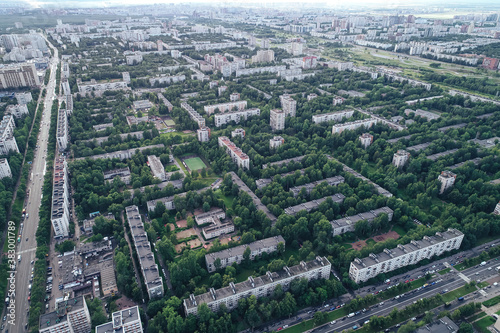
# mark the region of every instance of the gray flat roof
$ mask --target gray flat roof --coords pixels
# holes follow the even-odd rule
[[[300,211],[303,210],[307,210],[308,212],[319,207],[320,204],[330,198],[334,201],[332,202],[341,203],[344,201],[345,197],[343,194],[338,193],[331,196],[329,196],[315,200],[314,200],[294,206],[286,208],[284,212],[289,215],[294,215]]]
[[[424,143],[408,147],[406,147],[406,150],[411,150],[417,152],[423,150],[432,144],[432,142],[426,142],[428,143]]]
[[[306,189],[308,193],[312,191],[315,187],[325,182],[330,186],[335,186],[339,184],[344,182],[344,177],[340,176],[334,176],[336,177],[331,177],[306,184],[299,186],[297,186],[293,187],[288,190],[292,192],[294,196],[298,195],[302,188],[306,188]]]
[[[79,296],[74,298],[63,301],[56,304],[57,308],[55,311],[41,315],[39,321],[39,326],[40,330],[48,328],[61,323],[67,321],[67,313],[71,313],[79,310],[84,307],[84,300],[83,296]]]
[[[449,150],[442,152],[427,156],[427,158],[434,161],[440,158],[454,153],[458,151],[458,149],[453,149]]]
[[[354,224],[359,221],[366,220],[372,220],[379,215],[384,213],[389,214],[393,214],[393,210],[386,206],[387,207],[384,207],[369,211],[357,214],[357,215],[350,216],[332,221],[331,223],[334,228],[337,228],[345,226],[350,224]]]
[[[267,168],[269,166],[279,166],[284,164],[288,164],[290,162],[295,161],[293,162],[298,162],[302,161],[303,158],[307,156],[308,155],[303,155],[301,156],[300,156],[283,160],[274,162],[268,163],[265,165],[263,165],[263,169]]]
[[[416,330],[415,333],[454,333],[458,332],[459,328],[452,320],[445,316],[445,317],[442,318],[431,323],[421,327]]]
[[[95,328],[95,333],[121,333],[125,332],[122,325],[126,325],[132,322],[139,321],[140,323],[140,316],[138,306],[133,307],[114,312],[112,315],[112,321],[101,325],[100,325]]]

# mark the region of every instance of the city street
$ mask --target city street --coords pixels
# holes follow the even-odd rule
[[[24,225],[21,240],[17,248],[17,254],[22,256],[21,261],[17,263],[16,284],[16,311],[15,326],[7,324],[6,327],[10,332],[26,332],[25,328],[28,319],[29,301],[28,302],[29,291],[28,286],[31,282],[34,264],[30,263],[35,259],[36,249],[36,241],[35,237],[38,225],[39,217],[39,209],[41,202],[43,179],[46,172],[46,160],[50,121],[50,115],[53,102],[55,98],[56,74],[57,66],[59,61],[57,49],[48,43],[53,50],[55,56],[51,59],[50,66],[51,70],[49,83],[46,88],[47,93],[44,102],[44,107],[39,135],[37,141],[38,148],[36,148],[35,154],[27,185],[28,195],[25,203],[27,218],[23,221]]]

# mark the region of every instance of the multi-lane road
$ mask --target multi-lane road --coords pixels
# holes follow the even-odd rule
[[[39,134],[37,140],[37,146],[28,181],[27,188],[29,195],[26,199],[25,206],[28,217],[23,221],[24,225],[21,240],[17,247],[17,254],[21,256],[21,261],[17,263],[17,267],[15,288],[15,316],[14,325],[6,323],[6,329],[13,333],[27,332],[26,327],[28,320],[28,315],[29,303],[28,299],[30,291],[28,287],[31,283],[31,277],[34,265],[31,261],[35,260],[36,248],[36,241],[35,237],[38,226],[39,216],[39,208],[41,204],[42,189],[46,167],[47,146],[48,142],[51,110],[54,99],[55,99],[56,75],[57,66],[59,61],[58,56],[58,51],[49,43],[53,50],[55,56],[51,59],[50,68],[51,70],[49,83],[46,87],[46,96],[44,102],[44,107]]]

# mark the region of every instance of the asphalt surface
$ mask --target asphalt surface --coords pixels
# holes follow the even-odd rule
[[[6,324],[5,329],[15,333],[20,332],[26,332],[25,326],[28,321],[28,317],[29,303],[28,298],[30,291],[28,287],[31,282],[31,276],[34,265],[30,261],[35,260],[36,250],[36,241],[35,236],[39,220],[39,208],[41,204],[42,189],[44,177],[46,170],[47,142],[49,135],[50,115],[54,97],[55,99],[56,73],[57,65],[59,61],[57,49],[52,48],[55,52],[50,64],[51,72],[46,95],[39,134],[37,141],[38,148],[36,150],[27,185],[29,192],[25,202],[25,206],[28,217],[23,220],[24,226],[22,233],[21,241],[17,247],[17,255],[21,255],[21,262],[17,262],[16,285],[16,298],[15,325]]]
[[[261,329],[257,329],[256,332],[277,331],[280,327],[296,325],[298,320],[308,320],[313,318],[314,313],[318,311],[329,312],[331,308],[343,304],[347,304],[356,296],[364,297],[369,294],[380,292],[392,285],[412,279],[417,279],[424,276],[426,271],[435,271],[435,277],[427,282],[430,284],[438,280],[442,281],[415,292],[405,292],[406,295],[396,300],[392,299],[384,301],[383,305],[374,305],[366,312],[353,317],[344,319],[340,318],[333,325],[329,323],[314,329],[314,333],[341,332],[347,329],[351,329],[355,325],[359,327],[372,316],[387,316],[394,307],[401,309],[423,298],[431,297],[445,290],[451,291],[463,286],[471,280],[482,282],[500,276],[496,271],[496,267],[500,266],[500,260],[491,260],[484,266],[479,265],[459,272],[455,270],[444,275],[437,274],[437,272],[453,265],[466,258],[475,257],[494,243],[498,245],[499,241],[493,241],[467,251],[463,251],[455,255],[442,259],[400,275],[392,277],[389,285],[384,283],[366,286],[354,292],[354,296],[350,294],[345,294],[336,299],[326,301],[323,306],[305,308],[289,319],[278,321]],[[453,301],[451,305],[461,304],[468,301],[484,301],[494,296],[500,295],[500,283],[497,287],[493,286],[466,296],[464,302]]]

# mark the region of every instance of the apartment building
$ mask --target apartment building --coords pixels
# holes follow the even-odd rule
[[[228,234],[235,231],[235,229],[234,224],[230,221],[226,222],[217,223],[203,228],[202,229],[202,233],[204,237],[206,240],[218,237],[225,234]]]
[[[308,102],[318,97],[318,95],[314,93],[311,93],[307,96],[307,100]]]
[[[153,106],[153,104],[148,100],[139,100],[133,102],[133,108],[135,112],[142,111],[146,111],[150,110]]]
[[[167,108],[169,112],[171,112],[173,108],[173,104],[167,99],[166,99],[162,93],[158,93],[157,96],[159,100],[163,102],[163,103]]]
[[[272,150],[276,149],[282,145],[284,144],[284,138],[280,136],[275,136],[271,139],[270,140],[270,149]]]
[[[242,128],[237,128],[231,132],[231,137],[234,138],[238,136],[242,138],[246,137],[245,136],[245,130]]]
[[[500,215],[500,201],[495,207],[494,211],[493,212],[494,215]]]
[[[157,145],[143,146],[145,147],[134,148],[107,153],[103,154],[89,156],[85,157],[81,157],[74,160],[83,160],[87,158],[94,159],[92,160],[103,159],[110,159],[117,158],[121,160],[128,159],[129,159],[138,151],[142,152],[142,151],[155,148],[164,148],[164,144],[155,144]]]
[[[281,105],[284,112],[285,112],[286,116],[295,117],[296,115],[296,106],[297,102],[289,95],[281,95],[280,98]]]
[[[446,231],[442,232],[437,232],[435,236],[426,236],[421,240],[413,240],[409,243],[404,245],[400,244],[395,248],[390,250],[385,248],[383,252],[376,254],[371,253],[369,256],[361,259],[357,258],[351,263],[349,273],[350,278],[357,283],[366,281],[380,274],[392,271],[402,267],[415,264],[424,259],[428,259],[434,256],[439,256],[445,252],[454,250],[460,248],[464,235],[463,233],[455,229],[450,228]]]
[[[197,130],[197,135],[198,141],[203,142],[207,142],[209,141],[211,132],[210,128],[205,126]]]
[[[360,141],[362,145],[365,149],[373,143],[373,135],[372,135],[368,133],[363,133],[359,138]]]
[[[219,86],[218,89],[218,96],[220,96],[227,90],[227,86]]]
[[[167,84],[177,83],[180,82],[185,81],[186,78],[185,75],[178,75],[174,76],[164,75],[160,75],[160,76],[152,78],[149,79],[150,85],[153,87],[158,84],[158,85]]]
[[[197,123],[199,127],[200,128],[205,127],[205,119],[187,103],[186,102],[182,102],[181,105],[182,108],[187,111],[191,119]]]
[[[91,317],[85,300],[83,296],[79,296],[74,298],[57,302],[55,311],[41,315],[39,321],[39,333],[88,333],[92,332],[91,327]]]
[[[26,104],[18,104],[16,105],[8,105],[5,112],[5,115],[11,115],[15,117],[16,118],[20,118],[29,113],[28,109]]]
[[[11,178],[12,177],[12,173],[7,159],[5,158],[0,158],[0,179],[7,177]]]
[[[113,136],[117,136],[120,137],[122,141],[127,141],[131,139],[141,140],[143,137],[144,131],[138,131],[136,132],[132,132],[120,134],[116,134]],[[91,139],[85,140],[81,140],[80,142],[88,143],[92,143],[98,146],[102,146],[101,145],[109,140],[109,136],[105,136],[103,137],[99,137]]]
[[[312,117],[312,122],[317,124],[319,123],[332,121],[336,122],[340,122],[341,121],[345,118],[350,118],[354,115],[354,110],[344,110],[340,111],[314,115]]]
[[[142,62],[143,61],[143,57],[141,53],[137,52],[137,53],[129,55],[126,56],[126,64],[130,66],[132,65],[136,65]]]
[[[439,119],[441,116],[442,115],[431,112],[419,109],[415,110],[407,109],[405,109],[404,113],[408,116],[413,113],[416,115],[414,116],[419,116],[428,120],[428,121],[435,120]]]
[[[31,92],[19,92],[14,94],[18,104],[27,104],[31,102],[32,100],[32,96]]]
[[[148,158],[148,164],[151,169],[153,176],[163,181],[167,180],[165,169],[162,163],[158,157],[154,155],[148,155],[147,160]]]
[[[71,94],[67,94],[69,95],[66,95],[66,109],[68,113],[68,115],[71,115],[74,107],[73,102],[73,96]]]
[[[164,292],[162,279],[159,274],[159,270],[154,258],[150,243],[148,239],[146,231],[144,229],[144,225],[137,206],[136,205],[125,207],[127,219],[128,220],[133,241],[137,254],[144,282],[145,283],[150,300],[156,297],[162,297]]]
[[[115,177],[119,177],[121,181],[122,181],[127,185],[129,185],[131,181],[131,173],[129,167],[125,167],[127,168],[121,168],[107,171],[103,172],[104,180],[112,182]]]
[[[284,130],[285,126],[285,112],[281,109],[273,109],[271,110],[270,111],[270,125],[273,131],[280,131]]]
[[[69,235],[70,205],[69,183],[68,174],[68,169],[66,159],[61,156],[55,159],[54,164],[53,186],[52,199],[51,221],[54,231],[54,238],[58,239],[70,236]]]
[[[226,41],[228,42],[212,43],[206,43],[194,44],[194,47],[196,51],[216,50],[227,48],[237,47],[237,46],[236,42],[230,41]]]
[[[332,134],[341,134],[343,131],[348,130],[355,130],[359,128],[369,128],[378,123],[378,119],[372,118],[368,118],[370,119],[358,120],[356,121],[339,124],[334,125],[332,128]]]
[[[400,168],[404,166],[408,161],[410,157],[410,153],[405,150],[398,150],[395,154],[394,152],[392,164],[398,168]]]
[[[238,166],[239,167],[249,169],[249,166],[250,160],[247,154],[243,153],[241,149],[239,148],[226,137],[224,136],[220,136],[222,137],[218,137],[218,142],[220,147],[223,147],[230,156],[234,163],[235,162]]]
[[[441,184],[439,193],[442,194],[448,189],[450,188],[454,185],[456,178],[457,175],[450,171],[444,170],[446,171],[442,171],[440,175],[438,176],[438,180]]]
[[[339,96],[334,96],[336,97],[333,97],[332,101],[332,105],[335,106],[343,104],[343,103],[345,100],[344,98]]]
[[[198,306],[206,303],[213,312],[218,312],[221,304],[225,304],[226,308],[230,311],[237,308],[239,299],[248,297],[252,295],[258,298],[269,296],[273,293],[277,285],[281,285],[284,291],[289,290],[291,281],[297,279],[306,278],[307,280],[320,279],[328,279],[330,275],[331,265],[327,258],[318,256],[316,259],[308,262],[301,261],[299,265],[289,267],[285,266],[282,270],[275,272],[268,272],[262,276],[254,278],[250,276],[247,281],[241,282],[236,284],[231,282],[229,286],[219,289],[210,288],[210,292],[196,296],[192,293],[183,303],[186,315],[197,315]]]
[[[217,269],[215,265],[215,260],[220,259],[220,265],[219,269],[225,269],[225,267],[230,266],[234,263],[240,264],[244,259],[243,255],[247,247],[251,249],[249,260],[254,260],[260,257],[264,252],[269,254],[277,251],[278,244],[281,243],[285,246],[285,239],[280,235],[260,240],[247,244],[240,245],[235,247],[222,250],[217,252],[211,253],[205,255],[206,266],[209,273],[214,273]]]
[[[236,70],[236,77],[238,77],[248,75],[253,75],[265,73],[278,73],[278,72],[286,70],[286,66],[284,65],[282,66],[271,66],[265,67],[245,68]]]
[[[239,101],[241,96],[240,95],[239,93],[234,93],[230,94],[230,101],[233,102]]]
[[[154,211],[158,202],[160,202],[165,206],[166,210],[171,210],[175,209],[174,199],[177,197],[184,197],[186,196],[188,192],[182,192],[184,193],[180,193],[173,196],[165,197],[157,199],[147,201],[147,207],[148,211]],[[197,193],[201,193],[207,189],[208,188],[204,188],[197,191],[195,192]],[[178,188],[181,188],[183,184],[179,184],[182,185]]]
[[[315,209],[319,208],[320,204],[330,198],[332,199],[334,203],[340,204],[344,201],[345,197],[343,194],[338,193],[331,196],[329,196],[315,200],[314,200],[294,206],[286,208],[284,211],[285,214],[294,216],[295,215],[299,212],[305,209],[308,213],[309,212]]]
[[[61,79],[61,87],[64,95],[66,96],[71,94],[71,88],[68,79]]]
[[[317,57],[313,56],[305,56],[307,57],[303,57],[301,66],[302,66],[303,69],[311,69],[316,67],[317,65]]]
[[[95,333],[141,333],[144,331],[142,325],[139,311],[139,307],[137,305],[130,308],[123,309],[112,313],[112,321],[100,325],[95,327]]]
[[[65,151],[68,147],[68,143],[70,142],[69,135],[69,130],[67,112],[65,109],[59,109],[58,112],[57,127],[56,138],[59,152],[60,151],[61,152]]]
[[[13,132],[15,127],[15,123],[13,115],[5,115],[0,123],[0,155],[7,155],[10,150],[19,153],[19,151],[15,137],[13,136]]]
[[[204,106],[204,110],[209,116],[217,110],[221,113],[223,113],[229,111],[236,111],[236,110],[240,111],[244,110],[247,106],[247,101],[245,100],[238,101],[239,100],[230,102],[226,103],[222,103],[213,105],[208,105]]]
[[[370,222],[382,214],[388,214],[388,220],[392,221],[393,214],[393,210],[386,206],[378,209],[372,210],[343,218],[330,222],[332,226],[332,232],[333,236],[339,235],[348,232],[355,232],[355,224],[360,221],[366,221]]]
[[[214,120],[216,128],[231,122],[232,121],[236,122],[237,124],[242,120],[240,119],[246,120],[250,117],[252,116],[256,116],[260,115],[260,109],[256,108],[250,108],[252,109],[247,109],[239,111],[233,111],[225,113],[219,114],[215,114]]]
[[[89,93],[93,91],[102,91],[119,90],[128,88],[127,82],[123,81],[104,82],[100,83],[93,79],[89,82],[83,83],[81,79],[77,79],[77,83],[79,92],[84,94]]]
[[[28,87],[37,87],[41,85],[34,63],[24,63],[22,64],[0,65],[0,90],[5,89],[11,88]]]
[[[326,182],[328,186],[337,186],[345,181],[344,177],[340,176],[334,176],[336,177],[331,177],[306,184],[298,186],[293,187],[288,191],[292,192],[292,193],[294,197],[298,196],[302,189],[305,189],[306,193],[310,194],[315,187],[325,182]]]
[[[114,127],[113,123],[107,123],[103,124],[93,125],[93,129],[96,131],[100,131],[106,129],[106,128],[110,128]]]
[[[271,62],[275,61],[274,60],[275,55],[273,50],[259,50],[256,55],[252,56],[252,63]]]

